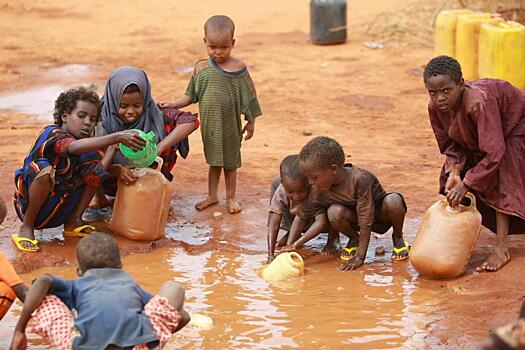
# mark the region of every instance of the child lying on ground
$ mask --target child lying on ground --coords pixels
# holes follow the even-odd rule
[[[120,132],[101,137],[90,138],[100,115],[99,97],[95,92],[84,88],[69,89],[60,94],[55,102],[54,119],[55,124],[47,126],[43,129],[24,161],[24,166],[15,172],[15,209],[19,217],[23,222],[18,234],[13,234],[12,239],[19,250],[34,252],[39,250],[38,241],[34,239],[34,229],[52,228],[64,224],[64,236],[85,236],[96,228],[85,224],[81,218],[103,176],[116,150],[112,146],[101,161],[97,151],[95,150],[122,142],[133,149],[141,149],[146,143],[135,131]]]
[[[298,155],[289,155],[283,159],[280,165],[280,177],[273,178],[272,185],[272,191],[268,222],[268,233],[267,237],[268,245],[268,257],[267,262],[270,263],[275,258],[275,248],[277,244],[277,239],[280,228],[288,232],[281,240],[288,239],[293,220],[299,210],[301,205],[307,197],[310,190],[310,186],[307,179],[301,171],[299,165],[299,160]],[[338,232],[330,232],[327,243],[322,253],[331,254],[337,251]],[[313,220],[309,220],[305,224],[307,229],[312,225]],[[326,229],[328,223],[325,219],[322,229]]]
[[[525,301],[521,308],[520,314],[518,319],[504,326],[499,327],[494,330],[485,341],[482,346],[482,350],[525,350]]]
[[[39,334],[54,349],[105,349],[110,348],[142,350],[163,348],[173,333],[181,329],[189,322],[190,318],[183,308],[184,289],[170,280],[161,286],[159,295],[153,296],[139,287],[122,268],[119,249],[115,240],[107,234],[96,232],[80,240],[76,249],[79,279],[72,281],[49,275],[42,276],[35,280],[27,295],[26,301],[15,330],[10,350],[26,349],[27,345],[25,331],[29,320],[31,319],[33,331]],[[76,313],[75,319],[72,310]]]
[[[0,321],[13,302],[11,290],[23,303],[25,299],[27,287],[16,273],[13,267],[4,254],[0,252]],[[7,213],[5,203],[0,197],[0,224],[3,222]],[[2,287],[2,281],[4,284]]]
[[[339,268],[343,270],[351,270],[359,267],[364,263],[372,231],[381,234],[393,227],[393,260],[403,260],[408,258],[409,244],[403,240],[403,228],[404,220],[407,209],[403,196],[398,193],[386,193],[376,177],[368,171],[349,164],[344,164],[345,156],[341,145],[336,141],[327,137],[316,137],[307,143],[302,149],[299,155],[301,169],[312,184],[311,194],[305,202],[299,215],[295,218],[290,235],[295,234],[299,231],[293,227],[305,222],[303,218],[321,213],[326,211],[330,226],[335,230],[348,236],[349,242],[342,252],[341,259],[347,261]],[[300,242],[301,244],[321,233],[317,230],[310,230]],[[285,247],[287,251],[295,247]]]

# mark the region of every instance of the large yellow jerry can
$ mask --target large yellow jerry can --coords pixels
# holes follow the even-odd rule
[[[436,18],[435,25],[435,31],[434,35],[435,39],[435,55],[445,55],[455,57],[456,24],[457,17],[462,14],[472,13],[472,10],[462,9],[457,9],[455,10],[444,10],[440,12]]]
[[[496,78],[509,81],[513,85],[525,90],[525,26],[516,22],[508,21],[499,23],[486,23],[481,26],[479,41],[479,78]]]
[[[263,278],[269,281],[278,281],[293,277],[301,276],[304,272],[304,263],[302,257],[298,253],[292,252],[288,253],[286,252],[278,255],[268,266],[263,269],[262,274]]]
[[[154,240],[163,237],[165,233],[165,228],[169,213],[172,190],[172,185],[164,176],[160,171],[162,164],[162,159],[157,157],[158,166],[157,169],[145,168],[138,170],[136,182],[129,186],[125,185],[119,180],[114,206],[112,218],[110,222],[110,226],[111,230],[130,239],[137,240]]]
[[[431,206],[425,213],[421,224],[414,241],[409,255],[411,263],[420,275],[432,278],[450,278],[459,276],[466,271],[469,259],[476,242],[481,226],[481,215],[476,208],[476,198],[469,192],[467,196],[472,203],[468,206],[461,205],[457,208],[450,208],[446,199],[439,200]]]
[[[494,17],[489,13],[470,13],[457,16],[456,33],[456,41],[455,58],[460,62],[464,79],[469,80],[473,80],[478,79],[478,48],[480,27],[482,23],[490,23],[505,22],[501,17]]]

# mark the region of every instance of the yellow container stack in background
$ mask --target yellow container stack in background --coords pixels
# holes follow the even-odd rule
[[[455,57],[455,50],[456,30],[457,16],[465,14],[472,13],[472,11],[465,9],[458,9],[456,10],[444,10],[440,12],[436,18],[435,27],[435,52],[436,56],[441,55],[445,55]]]
[[[494,17],[489,13],[474,12],[472,13],[462,14],[457,16],[456,28],[455,53],[455,58],[460,62],[464,79],[469,80],[473,80],[478,79],[478,44],[480,28],[483,23],[494,23],[503,22],[502,17]]]
[[[509,21],[498,23],[485,23],[481,26],[479,38],[479,78],[496,78],[508,81],[517,87],[525,90],[525,26],[516,22]]]

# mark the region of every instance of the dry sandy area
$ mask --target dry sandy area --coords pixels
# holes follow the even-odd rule
[[[364,47],[366,25],[380,12],[398,9],[406,0],[353,0],[348,3],[348,44],[335,46],[315,46],[308,43],[309,21],[308,1],[291,0],[248,1],[244,0],[150,1],[0,1],[0,94],[7,94],[55,84],[95,83],[101,91],[109,72],[122,64],[142,67],[149,75],[155,99],[160,100],[178,97],[184,92],[189,76],[184,69],[206,55],[202,40],[202,24],[211,14],[226,13],[235,19],[237,44],[233,54],[246,61],[254,80],[264,115],[258,120],[254,139],[243,145],[243,166],[240,171],[238,191],[245,208],[266,203],[271,177],[278,173],[278,165],[283,156],[297,151],[313,135],[328,135],[340,141],[348,155],[348,160],[374,172],[388,191],[398,191],[405,195],[409,208],[406,236],[412,241],[422,212],[437,199],[437,179],[442,162],[426,114],[427,97],[422,82],[422,67],[433,54],[430,47],[391,47],[375,50]],[[426,341],[433,348],[462,348],[483,337],[489,329],[515,318],[524,294],[525,239],[513,236],[510,241],[513,261],[500,272],[493,274],[472,274],[445,284],[450,295],[448,311],[430,331]],[[0,119],[0,195],[9,202],[13,191],[13,175],[44,122],[27,117],[17,112],[1,111]],[[191,155],[177,165],[175,175],[176,215],[197,220],[210,220],[210,212],[196,213],[192,205],[206,190],[206,167],[198,132],[191,136]],[[10,205],[8,217],[0,232],[0,250],[15,260],[21,273],[35,267],[72,262],[74,243],[44,245],[44,252],[36,255],[16,254],[9,238],[11,233],[18,228],[19,223]],[[260,239],[264,240],[265,217],[253,217],[247,209],[245,214],[226,218],[241,231],[245,224],[260,230]],[[70,64],[89,65],[89,77],[76,81],[74,76],[48,74],[50,70]],[[144,251],[158,246],[180,244],[163,238],[154,245],[121,240],[124,252]],[[473,259],[473,265],[487,255],[495,236],[482,231]],[[235,240],[243,233],[233,230],[226,239]]]

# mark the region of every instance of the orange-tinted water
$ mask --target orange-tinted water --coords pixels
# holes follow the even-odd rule
[[[159,249],[151,253],[130,255],[124,259],[124,267],[143,288],[155,294],[164,280],[173,280],[183,285],[187,292],[186,308],[191,313],[195,312],[210,316],[214,322],[213,328],[205,331],[189,325],[173,337],[168,349],[259,349],[282,348],[321,349],[379,349],[424,348],[423,340],[427,327],[438,318],[433,311],[437,309],[443,293],[419,286],[412,270],[407,262],[390,263],[389,255],[369,259],[372,264],[353,272],[337,272],[338,261],[333,257],[305,254],[306,275],[301,277],[277,284],[270,284],[257,274],[265,259],[265,254],[240,253],[231,249],[220,249],[196,253],[189,252],[180,247]],[[0,349],[7,348],[20,308],[18,303],[4,319],[0,328]],[[75,266],[42,269],[22,276],[26,282],[43,273],[49,273],[71,278],[75,277]],[[41,349],[46,348],[36,335],[30,334],[30,348]],[[386,237],[372,242],[387,245],[390,239]]]

